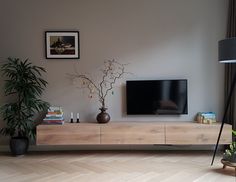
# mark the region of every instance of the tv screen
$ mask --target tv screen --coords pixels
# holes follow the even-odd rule
[[[173,114],[177,115],[182,114],[187,114],[188,110],[187,107],[187,80],[184,79],[180,80],[138,80],[126,81],[127,115],[154,115],[156,114],[161,115],[168,115]]]

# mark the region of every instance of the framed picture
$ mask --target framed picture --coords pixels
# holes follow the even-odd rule
[[[80,57],[79,37],[79,32],[77,31],[47,31],[45,32],[46,54],[46,58],[49,59],[79,59]]]

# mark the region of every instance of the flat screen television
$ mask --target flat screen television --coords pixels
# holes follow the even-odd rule
[[[187,84],[187,79],[182,79],[180,80],[134,80],[126,81],[126,95],[127,111],[127,115],[175,115],[186,114],[188,113]]]

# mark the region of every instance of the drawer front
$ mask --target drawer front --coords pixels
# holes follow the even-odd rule
[[[88,144],[100,144],[100,127],[96,125],[92,126],[93,125],[73,124],[67,124],[63,125],[41,125],[37,127],[37,145],[69,145]]]
[[[211,125],[203,124],[189,124],[183,125],[185,124],[176,125],[178,124],[172,125],[166,125],[166,144],[198,144],[202,145],[207,144],[216,144],[217,139],[220,129],[220,124],[209,124]],[[222,133],[220,141],[220,144],[227,144],[231,143],[232,139],[232,129],[231,125],[226,125],[225,123],[223,132]]]
[[[164,130],[164,125],[144,124],[138,124],[138,122],[135,126],[135,124],[117,124],[101,126],[101,144],[163,144],[165,143]]]

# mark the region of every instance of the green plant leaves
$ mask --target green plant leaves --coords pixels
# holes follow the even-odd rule
[[[6,96],[14,96],[16,98],[14,102],[6,104],[2,106],[0,111],[3,116],[3,119],[6,124],[6,127],[1,129],[0,132],[1,134],[6,135],[15,136],[13,135],[27,136],[34,139],[35,130],[35,126],[32,117],[34,116],[35,112],[46,111],[49,106],[47,102],[41,100],[40,98],[43,92],[47,85],[47,81],[42,78],[42,72],[46,72],[45,68],[39,67],[34,65],[27,59],[23,61],[17,58],[8,58],[7,62],[1,66],[2,75],[6,77],[5,84],[5,89],[4,91]]]
[[[232,130],[233,135],[236,136],[236,131],[234,130]]]

